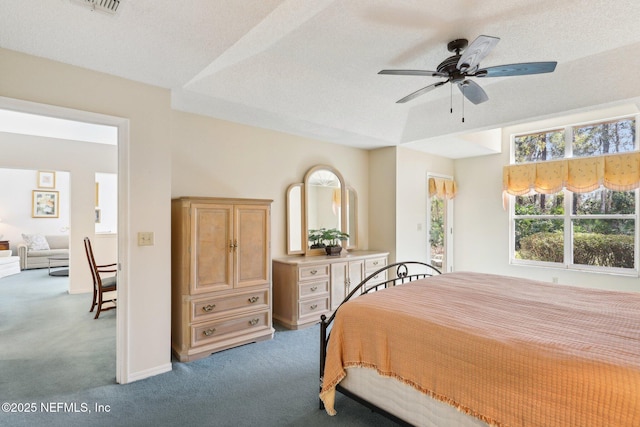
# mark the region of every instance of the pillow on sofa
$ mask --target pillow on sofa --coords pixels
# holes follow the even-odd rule
[[[50,250],[49,244],[46,239],[43,235],[35,234],[30,235],[28,234],[22,234],[22,236],[30,251],[31,250]]]

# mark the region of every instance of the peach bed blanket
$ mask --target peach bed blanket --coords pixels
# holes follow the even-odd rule
[[[441,275],[362,296],[343,305],[338,311],[329,340],[321,397],[329,414],[334,415],[335,387],[345,375],[345,367],[357,366],[375,369],[381,375],[396,378],[431,396],[491,424],[501,426],[640,426],[640,293],[620,292],[581,288],[487,274],[461,272]]]

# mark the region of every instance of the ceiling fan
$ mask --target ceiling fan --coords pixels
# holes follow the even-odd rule
[[[418,70],[381,70],[378,74],[442,77],[448,79],[430,85],[416,91],[400,99],[396,103],[404,103],[413,99],[449,82],[458,86],[464,97],[476,105],[489,100],[486,93],[477,83],[467,78],[472,77],[500,77],[547,73],[554,71],[558,62],[538,62],[520,63],[480,68],[480,61],[493,49],[500,39],[495,37],[480,35],[469,45],[467,39],[456,39],[447,44],[448,51],[456,53],[437,65],[436,71]]]

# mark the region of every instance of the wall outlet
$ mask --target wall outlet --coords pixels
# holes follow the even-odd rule
[[[154,245],[154,233],[152,232],[138,232],[138,246],[150,246]]]
[[[558,284],[558,277],[552,277],[552,283],[557,284]]]

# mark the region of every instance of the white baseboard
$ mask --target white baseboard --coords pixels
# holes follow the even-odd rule
[[[129,383],[140,380],[145,379],[150,377],[172,371],[172,365],[173,364],[169,363],[159,366],[134,373],[129,373],[126,379],[123,383]]]

